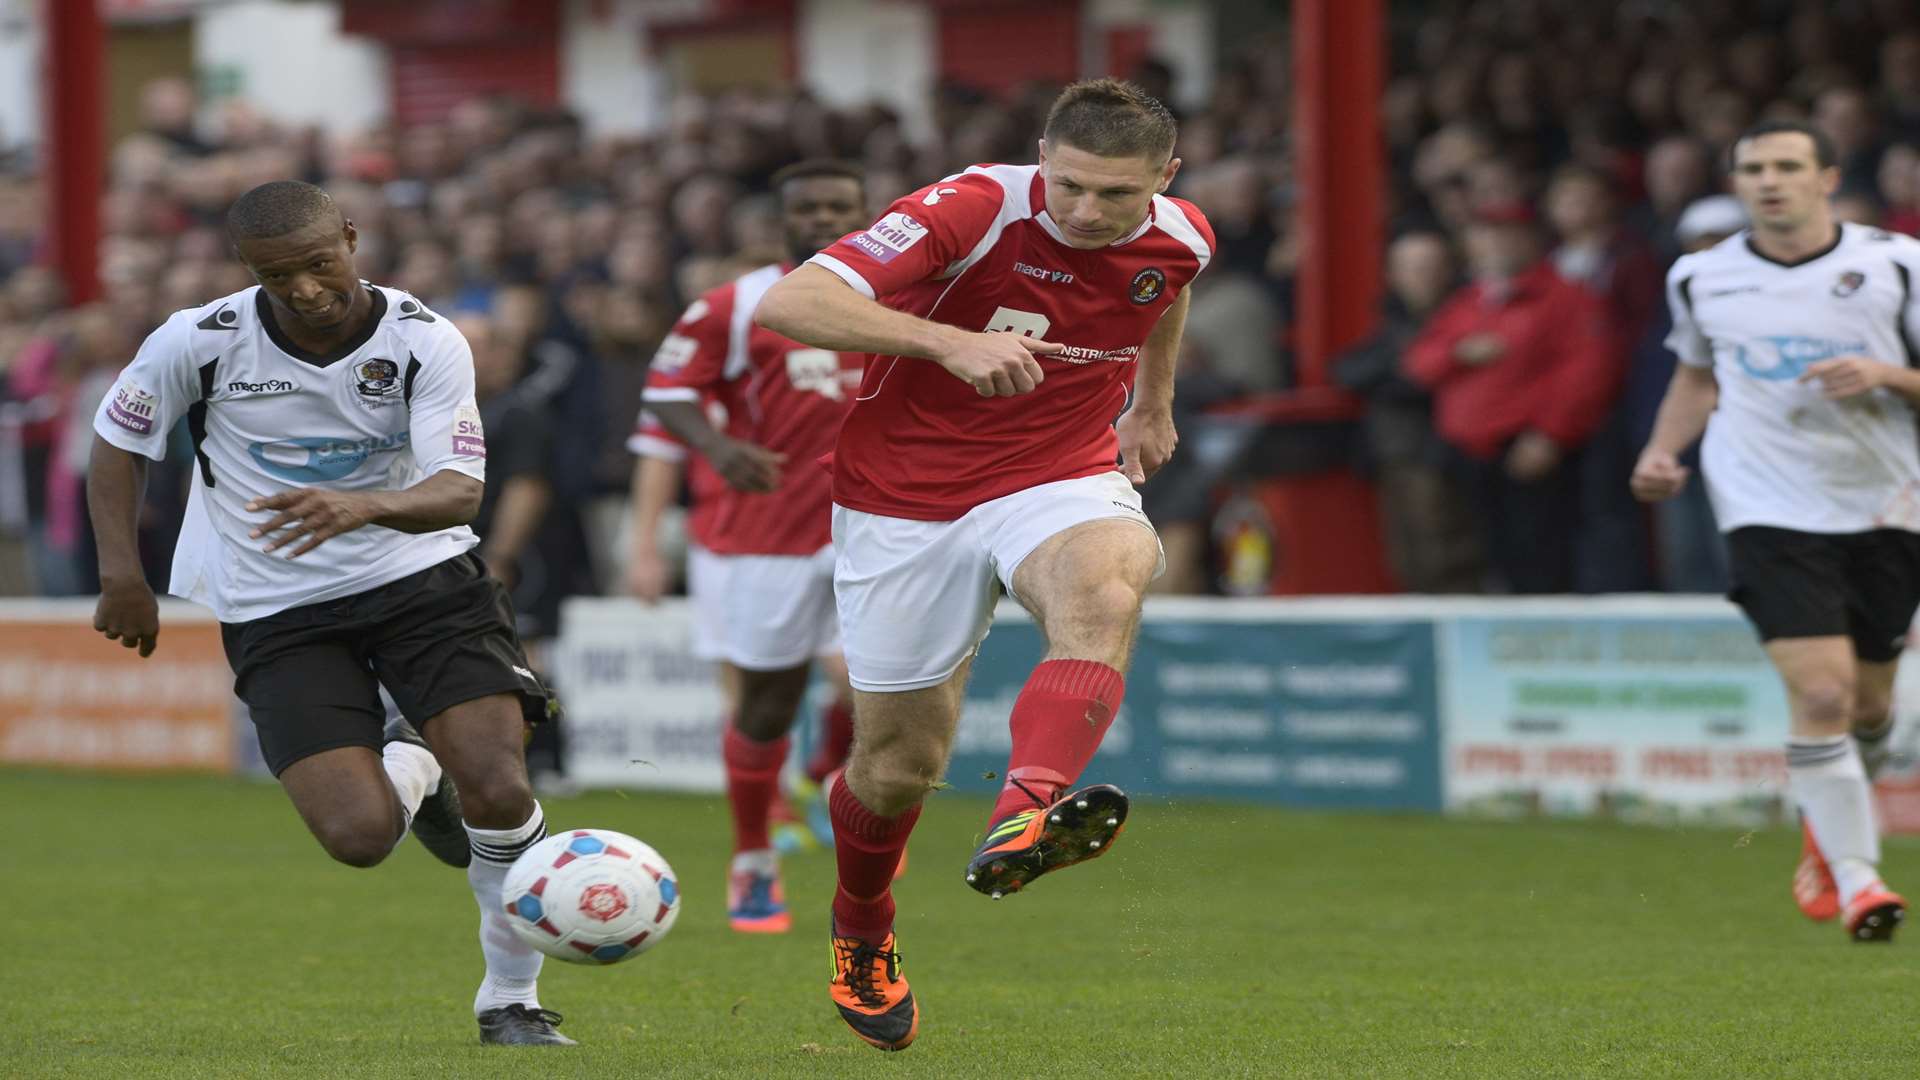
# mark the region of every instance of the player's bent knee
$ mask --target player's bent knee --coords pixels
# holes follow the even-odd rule
[[[1800,718],[1806,723],[1820,729],[1840,730],[1851,726],[1855,718],[1855,691],[1844,680],[1811,680],[1797,689]]]
[[[1103,627],[1110,628],[1115,636],[1124,637],[1141,610],[1142,592],[1129,583],[1110,579],[1091,590],[1087,598],[1087,613]]]
[[[468,824],[478,827],[499,829],[514,828],[524,823],[531,812],[534,799],[529,781],[524,770],[515,763],[489,768],[477,778],[456,781],[460,792],[463,815]]]
[[[382,862],[398,844],[401,835],[393,822],[368,820],[330,822],[315,827],[315,835],[328,855],[336,861],[357,868],[370,868]]]
[[[942,764],[936,757],[929,755],[888,755],[884,759],[866,762],[858,777],[857,791],[870,810],[883,817],[893,817],[921,803],[938,782]]]

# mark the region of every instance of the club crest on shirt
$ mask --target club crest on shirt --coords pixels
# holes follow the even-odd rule
[[[1137,305],[1143,305],[1151,302],[1160,296],[1166,286],[1166,274],[1158,267],[1148,267],[1138,272],[1131,280],[1128,291],[1130,301]]]
[[[354,366],[355,387],[360,403],[370,408],[397,404],[402,388],[399,365],[393,360],[375,357],[361,361]]]
[[[1855,270],[1849,270],[1840,274],[1832,290],[1832,295],[1843,298],[1851,295],[1859,290],[1865,282],[1867,276],[1862,272]]]

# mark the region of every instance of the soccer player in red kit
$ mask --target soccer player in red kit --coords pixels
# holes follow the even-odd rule
[[[817,460],[830,449],[861,378],[861,356],[807,346],[755,325],[750,316],[766,290],[792,268],[792,263],[765,266],[703,295],[691,305],[655,354],[644,393],[645,406],[667,430],[704,458],[727,484],[711,517],[705,549],[714,566],[693,571],[718,577],[718,655],[738,696],[722,747],[736,842],[727,885],[729,917],[734,930],[784,933],[790,926],[769,820],[790,746],[789,734],[809,682],[812,660],[837,645],[828,475]],[[774,177],[791,259],[802,261],[867,220],[861,173],[849,165],[815,160],[788,167]],[[724,405],[728,418],[724,432],[710,422],[704,403],[710,397]]]
[[[835,591],[856,704],[856,745],[830,796],[839,876],[832,917],[833,998],[843,1019],[872,1046],[898,1051],[916,1037],[919,1012],[899,966],[889,881],[926,795],[942,777],[958,720],[967,669],[1003,589],[1035,615],[1049,646],[1011,713],[1012,749],[1005,785],[965,877],[975,889],[998,898],[1038,876],[1104,853],[1126,822],[1127,797],[1109,784],[1073,789],[1118,709],[1145,588],[1162,567],[1162,550],[1134,489],[1169,459],[1176,441],[1171,412],[1173,373],[1191,282],[1211,258],[1212,232],[1195,206],[1162,194],[1177,171],[1174,122],[1165,107],[1133,85],[1105,78],[1071,85],[1051,106],[1036,166],[979,165],[901,198],[879,222],[832,245],[770,289],[754,315],[761,325],[824,349],[868,352],[863,382],[834,452]]]

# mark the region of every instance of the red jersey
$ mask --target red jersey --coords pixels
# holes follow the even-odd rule
[[[642,408],[626,445],[633,455],[686,464],[688,494],[687,535],[693,544],[709,550],[714,536],[721,495],[728,489],[725,481],[702,456],[691,455],[685,443],[661,425],[656,417]],[[709,419],[718,427],[724,429],[726,422],[725,410],[716,403],[709,402]]]
[[[1064,354],[1039,357],[1046,379],[1029,395],[987,398],[928,359],[894,356],[870,356],[859,395],[842,429],[834,459],[833,500],[844,507],[885,516],[936,521],[957,519],[981,503],[1037,485],[1098,474],[1115,469],[1119,445],[1112,425],[1125,406],[1142,346],[1163,313],[1210,259],[1215,240],[1199,210],[1182,200],[1155,195],[1147,219],[1131,234],[1103,248],[1083,251],[1070,246],[1044,208],[1044,183],[1037,166],[978,165],[904,197],[871,228],[843,238],[811,260],[889,308],[970,331],[1000,330],[1040,337],[1066,347]]]
[[[648,402],[717,400],[727,411],[726,434],[788,456],[778,488],[769,494],[743,494],[721,484],[710,535],[702,544],[715,553],[731,555],[810,555],[831,543],[830,477],[818,460],[830,451],[860,379],[861,355],[812,348],[752,323],[751,315],[763,295],[790,267],[771,264],[706,293],[689,307],[655,354],[643,398]]]

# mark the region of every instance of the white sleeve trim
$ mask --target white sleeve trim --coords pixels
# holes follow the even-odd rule
[[[818,265],[834,274],[862,295],[869,299],[876,299],[875,291],[869,282],[850,266],[833,256],[823,253],[817,253],[809,259],[808,263]]]
[[[700,391],[690,387],[647,387],[643,391],[641,400],[651,402],[698,402],[701,398]]]
[[[1153,198],[1154,224],[1189,248],[1197,258],[1200,270],[1204,270],[1211,260],[1212,252],[1204,237],[1186,216],[1178,204],[1164,196],[1156,194]]]
[[[674,441],[650,434],[633,434],[628,440],[626,446],[629,452],[635,456],[677,463],[684,462],[688,455],[686,448]]]
[[[728,352],[723,369],[723,379],[729,382],[735,381],[745,376],[750,368],[750,344],[753,328],[752,315],[765,294],[785,275],[778,264],[770,264],[737,279],[735,283],[734,304],[729,330]]]

